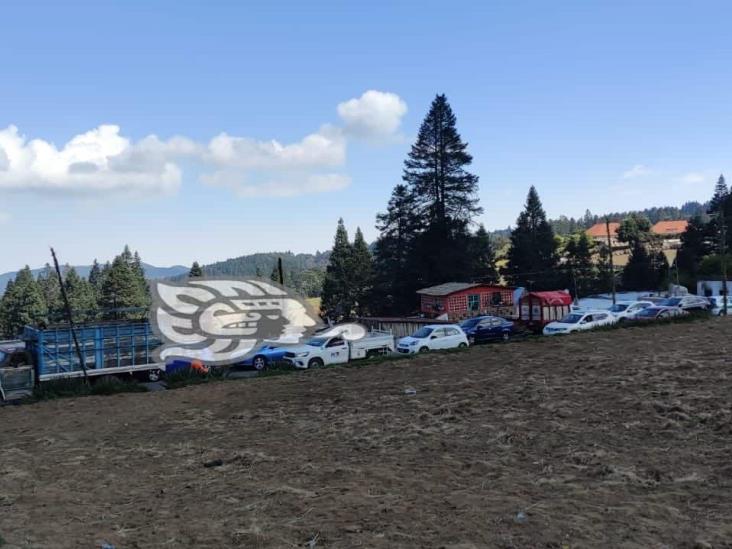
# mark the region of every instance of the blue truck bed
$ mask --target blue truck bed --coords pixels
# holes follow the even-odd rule
[[[75,329],[84,363],[90,374],[98,373],[102,370],[115,369],[128,370],[134,367],[154,364],[153,351],[160,344],[160,340],[153,334],[147,322],[133,322],[80,326]],[[70,329],[64,327],[43,329],[26,326],[22,337],[26,344],[26,348],[33,358],[37,379],[41,380],[80,372],[81,368]]]

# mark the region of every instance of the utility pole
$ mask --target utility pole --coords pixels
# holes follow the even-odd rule
[[[283,269],[282,258],[278,256],[278,265],[277,263],[278,271],[278,276],[280,285],[284,286],[284,278]]]
[[[721,226],[721,240],[720,244],[721,260],[722,285],[723,305],[722,314],[727,315],[728,292],[727,285],[726,251],[726,225],[723,207],[720,207],[719,217]]]
[[[83,375],[87,385],[89,382],[87,371],[76,333],[72,312],[57,259],[54,249],[51,246],[51,251],[56,272],[60,286],[61,294],[64,302],[67,319],[72,336],[76,352]]]
[[[612,300],[614,306],[616,303],[616,289],[615,274],[613,258],[613,253],[611,240],[610,225],[609,216],[605,217],[608,251],[611,280],[611,284]]]

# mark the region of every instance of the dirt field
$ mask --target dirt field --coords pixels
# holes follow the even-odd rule
[[[732,318],[484,346],[456,354],[424,356],[411,360],[217,383],[165,392],[70,399],[0,409],[0,533],[10,547],[77,548],[112,543],[118,548],[181,547],[303,547],[428,548],[732,547]]]

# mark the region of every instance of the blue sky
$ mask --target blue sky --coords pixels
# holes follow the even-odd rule
[[[342,216],[351,232],[360,225],[369,240],[375,238],[374,215],[384,207],[415,133],[435,93],[446,93],[457,115],[459,131],[470,146],[487,228],[502,228],[514,222],[531,184],[536,185],[549,216],[596,213],[708,199],[718,174],[728,171],[732,137],[730,4],[721,2],[273,2],[4,2],[0,24],[0,148],[0,234],[0,272],[49,260],[48,245],[54,245],[65,263],[88,263],[92,258],[109,259],[127,242],[152,264],[208,262],[257,251],[326,249],[331,245],[337,219]]]

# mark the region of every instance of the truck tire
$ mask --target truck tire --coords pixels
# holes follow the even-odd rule
[[[258,371],[262,371],[262,370],[266,369],[268,362],[267,363],[267,358],[261,355],[258,355],[253,358],[252,363],[253,367]]]
[[[308,368],[312,369],[313,368],[322,368],[324,365],[324,361],[320,358],[316,357],[311,359],[308,363]]]
[[[150,382],[156,382],[160,380],[161,376],[161,371],[158,369],[151,369],[153,370],[148,370],[147,375],[147,380]]]

